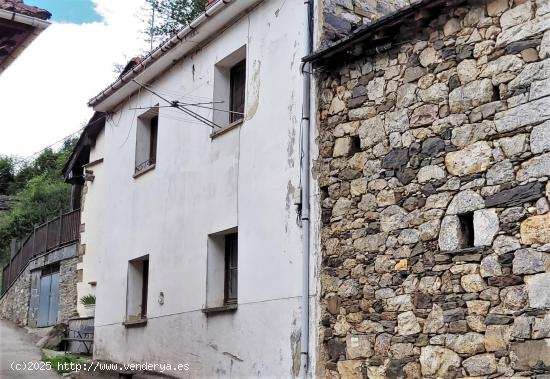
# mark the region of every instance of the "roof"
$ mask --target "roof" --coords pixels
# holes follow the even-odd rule
[[[80,169],[84,164],[89,163],[89,157],[90,147],[94,145],[96,137],[104,128],[106,120],[106,114],[101,112],[95,112],[83,130],[70,156],[62,170],[62,173],[68,183],[69,182],[74,179],[74,173],[75,169]]]
[[[48,11],[35,7],[24,4],[22,0],[0,0],[0,74],[4,71],[19,55],[42,31],[50,25],[47,21],[51,16]]]
[[[346,58],[354,58],[358,56],[372,55],[380,52],[379,48],[383,46],[387,47],[392,41],[400,36],[400,28],[406,28],[420,31],[424,27],[425,23],[431,21],[440,14],[442,8],[449,7],[454,7],[467,1],[465,0],[418,0],[409,6],[401,8],[395,12],[389,14],[369,24],[363,25],[355,30],[347,36],[326,47],[307,56],[302,59],[305,62],[310,62],[318,64],[328,64],[332,62],[340,61]]]
[[[32,17],[43,20],[49,20],[52,14],[46,10],[37,7],[24,4],[23,0],[0,0],[0,9],[10,12]]]
[[[191,52],[195,51],[214,37],[227,25],[234,21],[237,17],[264,0],[209,0],[206,5],[205,11],[188,25],[184,27],[173,36],[165,41],[135,64],[112,83],[89,101],[88,105],[99,111],[108,111],[135,92],[139,86],[132,80],[138,80],[144,83],[154,80],[158,75],[168,69],[176,62]]]

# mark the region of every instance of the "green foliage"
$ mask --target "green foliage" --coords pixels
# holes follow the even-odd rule
[[[4,156],[0,156],[0,195],[8,195],[12,193],[15,182],[15,159],[12,157]]]
[[[16,170],[12,164],[13,180],[9,181],[4,193],[0,190],[0,194],[14,195],[15,201],[13,208],[8,211],[0,212],[0,264],[5,264],[9,256],[10,245],[12,237],[20,240],[24,239],[28,233],[32,231],[34,225],[43,223],[48,219],[57,216],[60,211],[68,211],[70,204],[70,197],[71,187],[64,180],[61,174],[62,168],[69,156],[75,141],[71,140],[58,151],[47,149],[42,152],[31,162],[25,164]],[[14,158],[0,157],[0,165],[4,161],[5,167],[9,167],[10,162],[15,162]],[[4,179],[0,178],[1,183],[10,178],[7,174]]]
[[[146,0],[153,11],[154,17],[153,22],[149,22],[150,29],[149,34],[158,37],[166,38],[174,34],[184,26],[188,24],[201,13],[205,10],[206,0]]]
[[[90,365],[90,360],[79,356],[74,354],[66,353],[65,354],[51,357],[43,356],[41,360],[50,366],[54,370],[60,374],[71,372],[71,363],[73,367],[84,367],[83,364]]]
[[[96,303],[96,299],[95,295],[89,294],[82,296],[80,300],[80,303],[84,305],[93,305]]]

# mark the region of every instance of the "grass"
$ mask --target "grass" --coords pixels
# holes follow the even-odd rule
[[[70,367],[72,362],[75,365],[80,365],[85,364],[90,362],[89,358],[84,358],[74,354],[66,353],[64,355],[49,357],[43,356],[42,361],[51,365],[51,368],[60,374],[71,372]]]

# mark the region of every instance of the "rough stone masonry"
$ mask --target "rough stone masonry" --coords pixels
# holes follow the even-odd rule
[[[321,341],[319,362],[324,368],[321,375],[328,378],[443,378],[550,377],[550,108],[550,0],[496,0],[449,7],[420,32],[400,35],[401,42],[388,52],[343,63],[320,75],[319,183],[322,196]]]

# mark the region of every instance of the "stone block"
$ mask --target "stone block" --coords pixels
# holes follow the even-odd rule
[[[473,221],[474,225],[474,246],[478,247],[483,246],[491,246],[494,238],[499,229],[499,221],[497,213],[494,209],[484,209],[482,210],[478,210],[474,212],[474,217]]]
[[[535,126],[532,130],[530,137],[530,144],[532,153],[537,154],[550,151],[550,121],[546,121],[545,123]],[[546,83],[548,92],[550,95],[550,78]]]
[[[386,136],[383,123],[381,118],[378,116],[366,120],[362,122],[360,128],[359,126],[358,132],[360,139],[361,148],[366,149],[371,147],[384,140]]]
[[[542,273],[534,275],[525,277],[525,281],[527,284],[527,290],[529,302],[529,306],[532,308],[543,309],[550,308],[550,273]]]
[[[503,13],[500,18],[500,24],[503,29],[506,29],[524,23],[532,18],[533,9],[533,5],[531,1],[527,1],[522,4],[518,5],[511,9]]]
[[[373,346],[371,342],[369,341],[369,337],[365,335],[347,335],[346,338],[346,353],[347,359],[367,358],[371,357],[374,353]]]
[[[545,244],[550,243],[550,213],[543,215],[531,216],[521,223],[520,229],[522,244]]]
[[[341,138],[337,138],[334,145],[333,152],[333,157],[339,157],[346,156],[351,153],[352,145],[352,141],[350,137],[343,137]]]
[[[485,207],[510,207],[522,205],[524,203],[538,199],[544,194],[544,187],[542,183],[538,182],[534,182],[524,185],[518,186],[511,189],[498,192],[485,198]],[[521,217],[508,221],[511,222],[518,221],[523,215],[519,216]]]
[[[497,371],[497,362],[495,356],[492,354],[480,354],[482,355],[477,355],[464,360],[462,363],[463,366],[469,375],[473,377],[477,377],[487,375],[491,375]]]
[[[462,214],[475,211],[481,209],[485,207],[485,203],[482,197],[476,192],[472,190],[465,190],[456,194],[451,201],[447,209],[447,214],[450,215]]]
[[[546,153],[535,157],[526,162],[522,163],[520,170],[517,173],[516,177],[518,181],[523,181],[527,180],[531,178],[538,178],[548,176],[550,176],[550,153]]]
[[[550,339],[543,339],[541,340],[535,340],[516,343],[512,344],[510,358],[511,356],[511,364],[514,369],[519,370],[528,370],[543,366],[550,366]]]
[[[504,160],[495,164],[490,168],[488,170],[486,176],[487,181],[487,185],[492,185],[515,181],[515,174],[512,163],[508,160]]]
[[[453,215],[449,215],[444,217],[441,223],[438,242],[439,247],[441,251],[452,251],[460,249],[464,244],[465,237],[462,232],[459,217]]]
[[[487,14],[492,17],[501,15],[504,12],[508,9],[508,1],[506,0],[492,0],[487,3]]]
[[[514,253],[513,268],[513,273],[517,275],[531,274],[535,274],[541,272],[550,271],[550,254],[538,251],[535,249],[522,249],[518,250]]]
[[[550,76],[550,60],[547,59],[542,61],[538,62],[531,63],[526,65],[516,78],[512,80],[509,84],[509,89],[514,90],[522,88],[526,88],[531,85],[532,82],[548,79]],[[550,22],[549,25],[550,28]]]
[[[548,13],[539,17],[503,30],[498,36],[496,42],[496,47],[501,48],[511,43],[532,38],[545,31],[550,29],[550,18]]]
[[[446,379],[455,377],[455,373],[458,372],[461,363],[461,359],[458,354],[451,350],[440,346],[426,346],[421,348],[420,360],[422,375],[430,377],[437,377]]]
[[[479,141],[458,151],[448,153],[445,158],[445,162],[447,170],[451,175],[461,176],[486,171],[492,161],[492,153],[491,148],[487,142],[483,141]]]
[[[550,97],[545,97],[528,103],[522,104],[507,111],[502,112],[495,114],[495,124],[497,131],[502,133],[512,131],[524,126],[542,122],[550,119]]]
[[[362,368],[363,366],[361,361],[357,360],[347,360],[345,361],[338,361],[337,366],[338,373],[340,374],[340,379],[363,379]]]
[[[470,82],[463,86],[455,89],[449,94],[449,104],[451,113],[462,113],[485,103],[491,102],[493,95],[493,86],[490,79],[483,79]]]
[[[511,337],[511,333],[512,329],[510,325],[488,325],[486,329],[485,336],[485,348],[487,352],[505,351],[508,349]]]
[[[485,352],[485,340],[482,334],[471,332],[462,335],[458,335],[448,334],[446,340],[446,347],[447,347],[460,354],[464,354],[473,355],[479,353]]]
[[[470,293],[474,293],[483,291],[487,286],[485,282],[482,277],[478,274],[468,274],[462,276],[460,282],[462,287],[466,292]]]
[[[415,334],[420,333],[422,329],[416,318],[415,314],[411,311],[407,311],[398,315],[397,320],[397,331],[399,335],[406,336]]]

